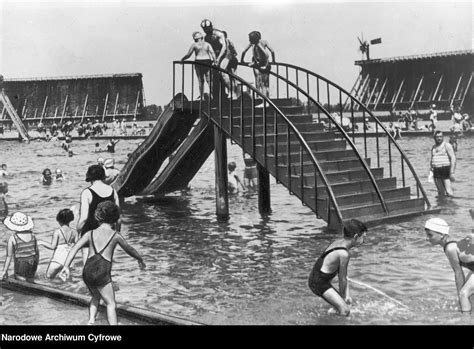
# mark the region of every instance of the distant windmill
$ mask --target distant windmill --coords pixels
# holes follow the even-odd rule
[[[359,49],[362,54],[362,55],[366,54],[366,59],[369,60],[370,60],[370,46],[368,42],[363,38],[363,34],[361,34],[361,36],[362,38],[357,37],[360,44]],[[379,44],[382,42],[381,38],[377,38],[370,41],[370,44],[374,45],[375,44]]]

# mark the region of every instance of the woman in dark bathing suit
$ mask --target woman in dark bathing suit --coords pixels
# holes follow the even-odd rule
[[[425,230],[428,241],[433,245],[438,245],[442,246],[445,253],[454,272],[456,286],[458,294],[460,307],[462,313],[470,314],[472,307],[469,297],[474,294],[474,278],[471,277],[474,270],[474,244],[471,245],[472,241],[472,235],[458,241],[448,241],[449,233],[449,226],[447,222],[439,218],[432,218],[425,222]],[[470,270],[466,278],[463,267]],[[473,211],[471,210],[471,217],[474,218]]]
[[[76,229],[80,236],[83,236],[86,232],[98,227],[99,225],[94,216],[94,213],[99,203],[105,201],[109,201],[113,202],[119,207],[119,198],[117,192],[111,186],[104,183],[105,175],[105,170],[103,166],[97,165],[93,165],[88,168],[85,181],[92,183],[89,187],[83,190],[81,194],[80,215],[78,220]],[[83,258],[84,264],[88,253],[86,246],[83,250]],[[117,224],[117,230],[120,231],[120,220]]]
[[[331,243],[317,260],[314,265],[308,281],[309,288],[318,296],[322,298],[334,307],[339,315],[348,316],[350,312],[349,304],[351,303],[347,279],[347,270],[350,258],[350,254],[349,250],[353,247],[359,246],[363,243],[367,228],[362,222],[354,219],[344,224],[344,237]],[[331,281],[337,274],[339,277],[339,292],[331,285]]]
[[[116,325],[117,321],[115,297],[111,276],[112,260],[115,249],[117,244],[121,246],[125,252],[137,260],[141,270],[146,267],[141,256],[134,248],[130,246],[122,236],[115,228],[120,216],[119,207],[111,201],[106,201],[99,204],[95,212],[95,217],[101,226],[93,230],[86,232],[71,250],[68,255],[60,275],[65,280],[69,278],[70,274],[69,266],[77,253],[81,248],[87,244],[90,246],[87,260],[83,269],[83,279],[92,294],[89,311],[89,324],[94,324],[97,313],[100,299],[104,300],[107,310],[107,318],[110,325]]]

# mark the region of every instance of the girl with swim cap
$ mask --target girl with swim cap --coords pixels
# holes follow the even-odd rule
[[[471,313],[472,308],[469,297],[474,293],[474,278],[470,276],[474,270],[474,245],[471,245],[471,235],[459,241],[448,241],[449,233],[449,226],[447,222],[439,218],[432,218],[425,222],[425,230],[428,241],[433,245],[440,245],[443,249],[454,272],[456,286],[458,293],[460,307],[462,313]],[[469,269],[469,273],[466,278],[463,267]]]

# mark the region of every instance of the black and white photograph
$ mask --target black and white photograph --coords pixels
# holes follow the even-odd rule
[[[29,1],[0,0],[0,327],[7,327],[0,340],[1,349],[16,341],[53,341],[113,342],[108,325],[130,328],[161,326],[333,326],[473,326],[474,278],[474,193],[471,176],[474,163],[473,1],[333,1],[285,0],[169,1],[165,0]],[[9,326],[88,327],[93,332],[74,339],[46,334],[40,339],[4,336]]]

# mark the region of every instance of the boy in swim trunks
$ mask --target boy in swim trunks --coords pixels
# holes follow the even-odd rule
[[[313,293],[322,298],[334,307],[339,315],[348,316],[350,312],[350,307],[351,299],[349,295],[349,290],[347,278],[347,271],[350,258],[350,249],[359,246],[363,243],[368,228],[361,222],[355,219],[353,219],[344,224],[343,230],[344,232],[344,237],[333,242],[327,247],[325,251],[317,260],[314,265],[309,277],[308,284]],[[331,285],[331,281],[338,274],[339,282],[339,292]]]
[[[95,218],[100,225],[98,228],[86,232],[74,246],[69,253],[65,262],[64,267],[59,276],[64,280],[68,279],[70,275],[69,267],[73,259],[80,249],[87,244],[90,246],[87,259],[83,269],[83,279],[92,294],[89,311],[89,324],[94,324],[98,309],[100,298],[105,302],[107,310],[107,318],[110,325],[117,325],[115,294],[111,277],[112,261],[115,249],[119,244],[127,254],[138,260],[139,267],[143,269],[146,267],[140,254],[132,247],[127,242],[120,233],[116,230],[120,215],[119,207],[114,203],[110,201],[105,201],[98,204],[95,214]]]

